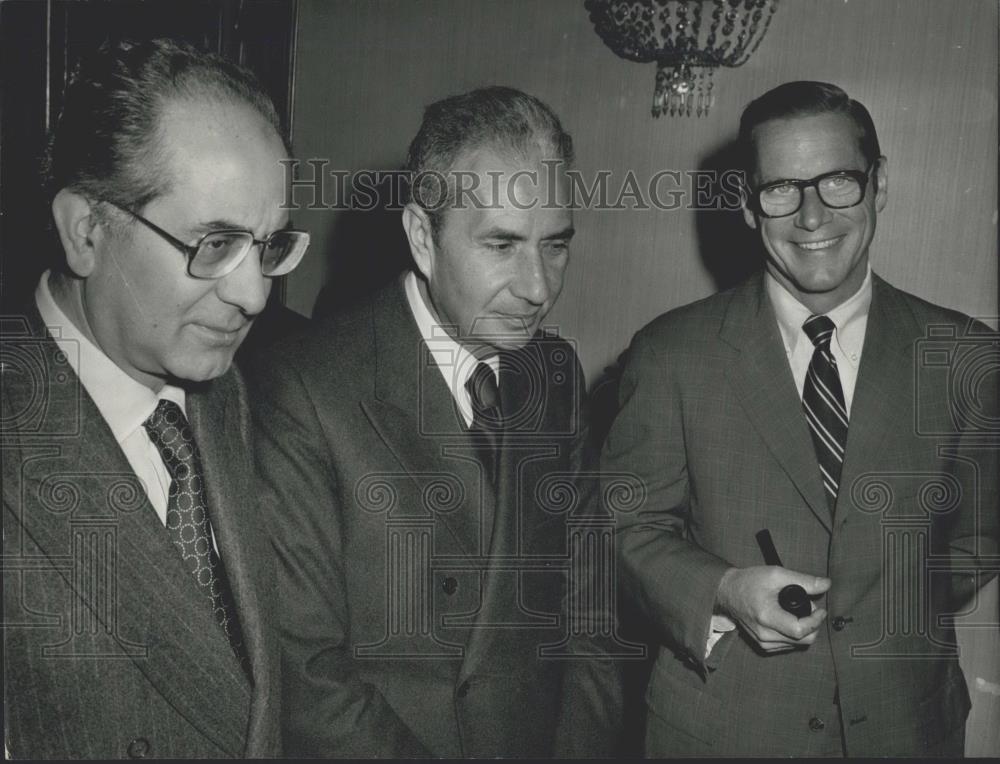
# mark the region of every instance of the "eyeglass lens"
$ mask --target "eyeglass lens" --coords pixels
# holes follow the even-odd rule
[[[822,202],[830,208],[843,208],[853,206],[860,202],[863,195],[863,187],[858,179],[850,175],[839,174],[822,178],[813,184]],[[800,208],[804,191],[799,184],[786,183],[761,190],[759,196],[761,208],[764,213],[771,216],[782,216],[792,214]]]
[[[245,256],[247,251],[253,244],[253,236],[249,232],[233,231],[210,233],[200,243],[190,266],[192,275],[204,278],[216,278],[226,274]],[[286,232],[280,231],[271,235],[264,246],[261,261],[262,274],[266,276],[279,276],[290,272],[298,263],[308,244],[308,236],[298,232]]]

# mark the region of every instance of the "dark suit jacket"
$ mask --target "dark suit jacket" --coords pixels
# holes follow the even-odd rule
[[[818,732],[838,689],[848,755],[917,755],[962,727],[970,704],[957,659],[953,627],[936,616],[957,606],[956,583],[969,595],[968,576],[956,582],[949,565],[981,566],[982,556],[996,553],[997,497],[996,373],[988,374],[990,338],[964,316],[903,293],[876,277],[853,407],[839,497],[832,519],[821,485],[814,449],[761,275],[739,287],[663,315],[639,332],[631,345],[620,398],[622,408],[607,440],[602,469],[632,471],[647,485],[647,503],[637,512],[622,516],[621,561],[626,588],[657,629],[662,646],[646,694],[651,717],[647,754],[810,755],[824,744]],[[717,587],[725,569],[764,564],[754,535],[768,527],[786,568],[832,579],[832,589],[819,603],[830,613],[811,648],[764,657],[738,631],[724,635],[706,663],[704,654]]]
[[[608,755],[619,705],[617,675],[606,663],[560,659],[568,628],[563,613],[564,581],[568,573],[567,524],[583,503],[572,487],[582,464],[582,375],[573,349],[563,340],[537,338],[506,360],[514,371],[501,371],[502,406],[515,431],[506,433],[496,496],[472,455],[471,438],[414,322],[400,281],[389,286],[359,307],[325,321],[305,335],[266,354],[257,373],[259,463],[280,503],[275,532],[283,610],[284,740],[288,753],[333,756],[540,756],[575,752]]]
[[[273,591],[273,556],[259,516],[249,445],[249,418],[242,380],[233,372],[187,395],[187,410],[202,457],[214,533],[229,578],[252,666],[253,685],[242,671],[202,594],[198,591],[106,423],[33,308],[24,319],[4,319],[3,428],[4,703],[7,743],[13,756],[30,758],[211,757],[260,757],[280,754],[277,646],[267,619]]]

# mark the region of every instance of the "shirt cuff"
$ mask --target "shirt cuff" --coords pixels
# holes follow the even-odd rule
[[[723,637],[725,633],[732,631],[736,628],[736,624],[726,616],[722,615],[714,615],[711,617],[710,628],[711,630],[707,642],[705,656],[706,661],[717,642]]]

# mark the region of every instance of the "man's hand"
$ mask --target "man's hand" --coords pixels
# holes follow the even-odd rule
[[[830,579],[802,574],[779,566],[757,566],[746,568],[731,568],[723,575],[716,597],[717,610],[733,619],[765,652],[775,652],[812,644],[816,638],[818,629],[827,615],[823,608],[815,608],[809,616],[800,619],[782,609],[778,602],[778,593],[784,586],[797,583],[811,596],[823,594],[831,587]]]

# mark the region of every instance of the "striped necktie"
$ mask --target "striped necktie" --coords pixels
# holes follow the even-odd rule
[[[481,435],[485,440],[477,450],[489,476],[495,487],[497,478],[497,470],[499,457],[498,453],[502,424],[499,389],[495,374],[490,366],[484,362],[479,362],[465,384],[469,393],[473,414],[472,432]]]
[[[812,342],[815,348],[807,373],[802,395],[802,402],[811,433],[831,514],[834,508],[838,492],[847,440],[848,424],[848,415],[836,362],[831,353],[830,344],[835,326],[830,318],[820,315],[812,315],[803,323],[803,329]]]
[[[473,417],[470,433],[473,439],[475,452],[495,498],[499,490],[499,453],[503,424],[500,396],[496,375],[487,363],[479,362],[465,385],[470,395]],[[480,520],[481,524],[480,537],[484,549],[490,549],[496,513],[495,501],[491,498],[484,498]]]

